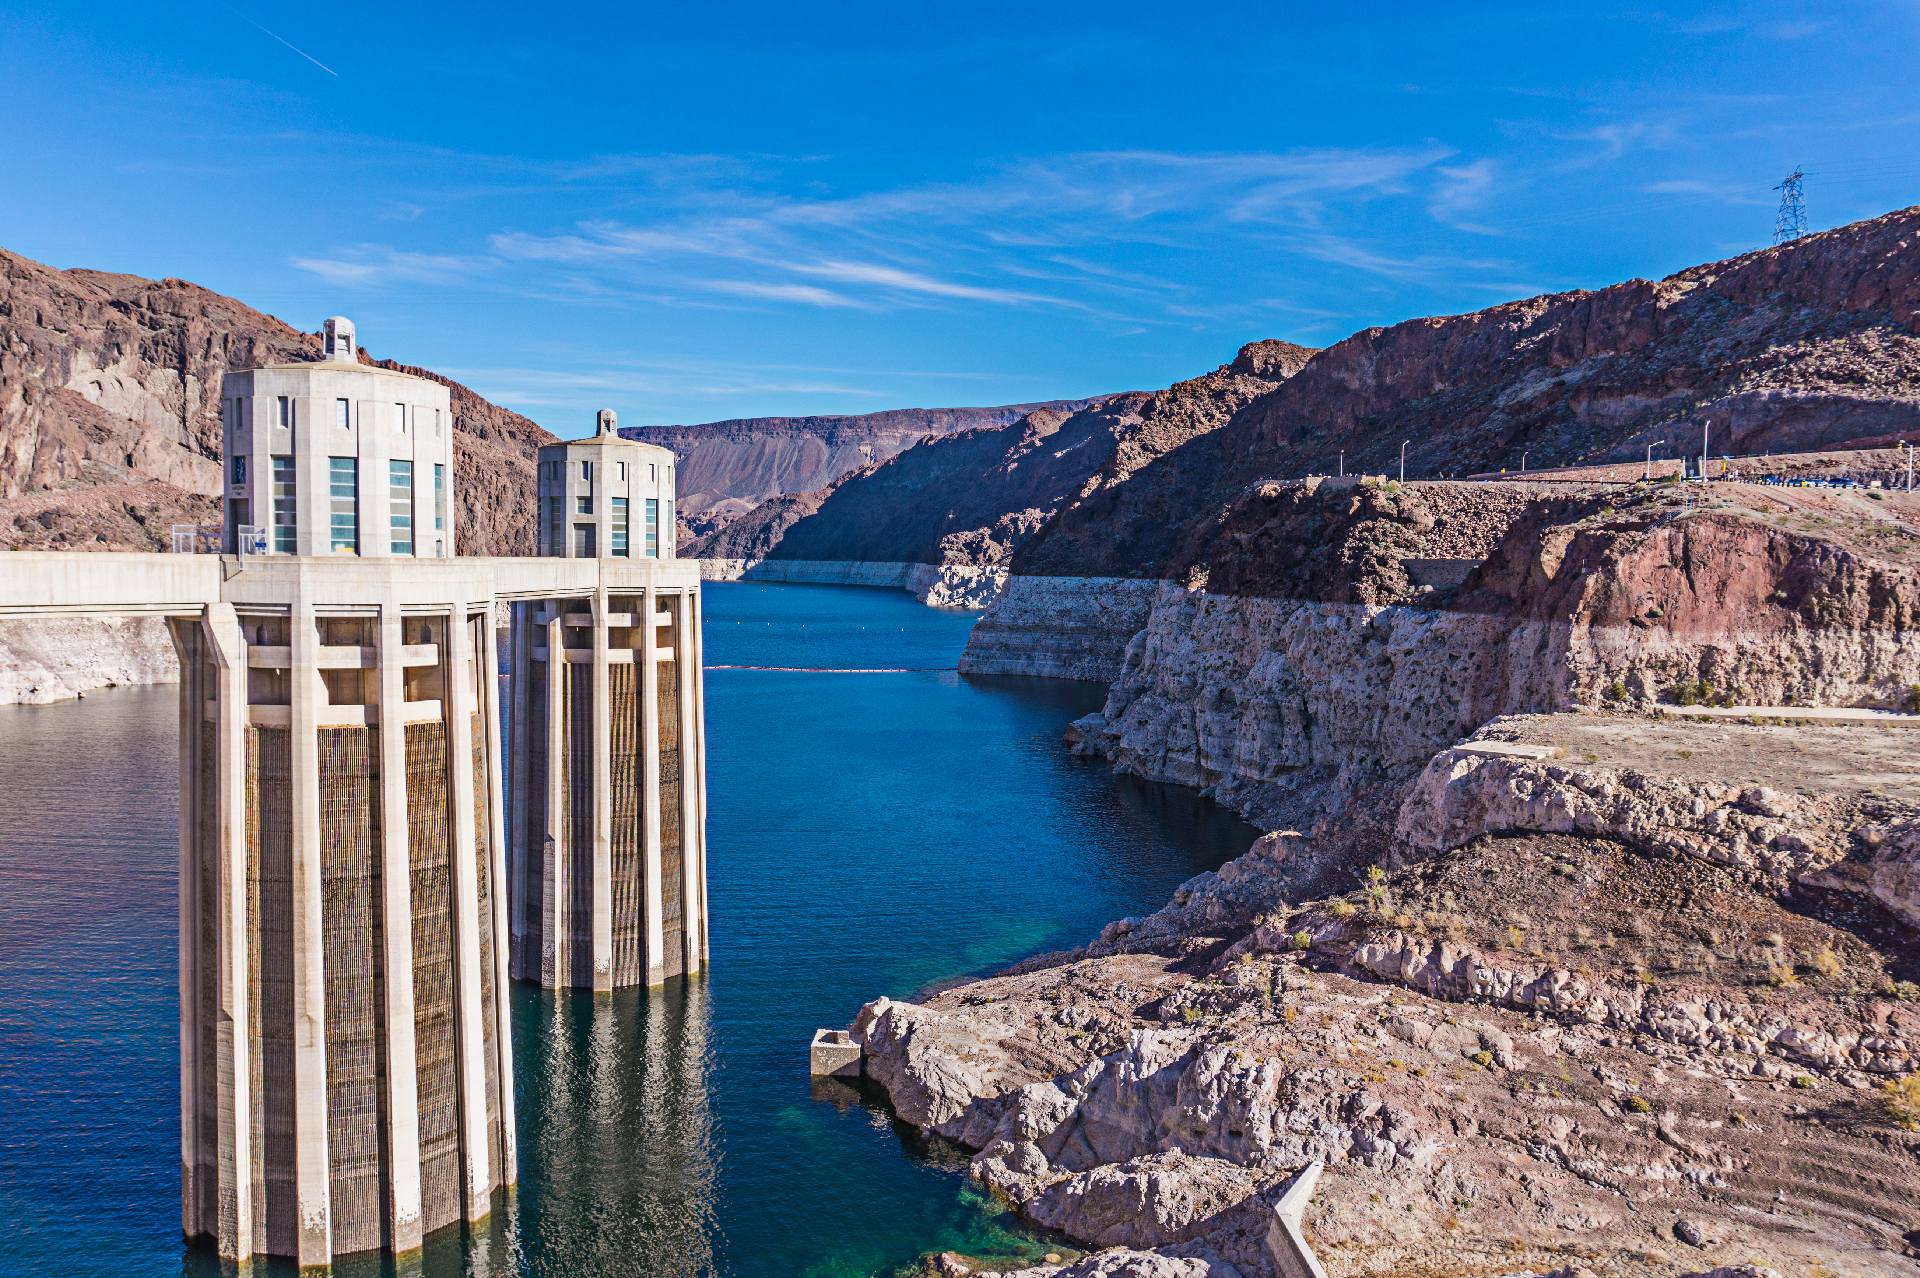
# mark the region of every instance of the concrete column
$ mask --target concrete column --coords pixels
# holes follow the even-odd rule
[[[411,930],[410,857],[404,706],[403,628],[400,608],[390,595],[382,604],[376,631],[380,853],[382,869],[381,879],[382,965],[387,1063],[385,1072],[387,1119],[385,1130],[389,1196],[386,1206],[391,1250],[398,1255],[420,1248],[423,1234],[417,1084],[416,1027]]]
[[[181,1230],[186,1237],[219,1236],[218,1220],[205,1218],[205,1180],[218,1177],[218,1147],[206,1149],[201,1137],[203,1071],[217,1068],[217,1062],[203,1060],[201,980],[207,964],[218,963],[218,945],[206,950],[202,944],[200,814],[200,753],[205,699],[200,621],[169,618],[166,623],[180,664],[178,766],[180,789],[178,848],[178,969],[181,1132]]]
[[[530,699],[532,617],[537,605],[522,602],[510,604],[511,717],[509,721],[511,760],[510,844],[498,844],[509,849],[508,870],[514,877],[511,892],[502,879],[501,900],[511,900],[510,941],[511,974],[519,978],[538,979],[538,965],[524,953],[529,926],[526,885],[529,857],[538,856],[538,832],[529,829],[527,813],[531,734],[535,727],[529,721]],[[490,749],[498,751],[497,736]],[[494,772],[496,782],[501,770],[496,766]],[[499,1002],[507,1003],[503,993]]]
[[[650,577],[642,596],[640,659],[642,722],[640,726],[645,759],[642,770],[643,804],[643,877],[647,986],[655,986],[664,983],[665,943],[662,916],[662,858],[659,767],[660,751],[657,644],[657,593]]]
[[[611,721],[609,637],[607,622],[610,594],[603,583],[592,596],[592,725],[594,808],[593,824],[594,852],[592,980],[594,992],[610,992],[613,986],[612,893],[611,870]]]
[[[463,1163],[466,1173],[466,1219],[483,1220],[492,1209],[487,1130],[486,1082],[488,1064],[485,1051],[480,936],[483,923],[479,915],[476,822],[471,718],[477,707],[476,681],[480,678],[465,599],[455,600],[446,633],[443,713],[448,716],[451,769],[455,958],[455,1006],[459,1115]]]
[[[491,854],[490,872],[493,886],[491,924],[494,928],[495,1058],[490,1064],[497,1078],[502,1163],[499,1178],[503,1186],[517,1183],[517,1151],[515,1139],[514,1082],[511,1039],[508,900],[521,894],[509,888],[506,827],[502,786],[501,745],[501,710],[497,672],[499,659],[497,629],[490,614],[485,629],[485,677],[479,685],[483,725],[487,734],[486,749],[487,768],[486,785]],[[524,695],[520,679],[515,680],[516,704]],[[520,742],[522,716],[516,719],[515,742]],[[515,625],[510,633],[517,637],[526,627]],[[515,638],[515,652],[519,652],[519,640]]]
[[[247,815],[246,764],[249,677],[244,636],[231,604],[210,605],[203,636],[217,664],[217,715],[216,724],[219,882],[215,896],[219,917],[215,932],[218,964],[219,1027],[217,1045],[220,1095],[219,1225],[221,1242],[231,1239],[230,1253],[236,1258],[249,1257],[265,1239],[256,1237],[252,1181],[251,1067],[248,995],[248,950],[253,927],[247,915]]]
[[[709,964],[709,919],[707,895],[707,847],[705,839],[707,814],[704,726],[704,618],[702,594],[696,589],[691,596],[692,621],[689,633],[690,656],[689,669],[682,674],[690,686],[693,728],[688,755],[696,803],[693,824],[693,847],[697,849],[698,921],[697,938],[699,967],[703,971]]]
[[[682,941],[685,974],[690,976],[701,969],[702,937],[704,928],[697,788],[693,763],[695,739],[694,693],[696,676],[692,635],[693,610],[690,592],[684,590],[673,598],[676,629],[675,659],[678,664],[678,704],[665,711],[679,716],[679,739],[681,743],[681,811],[668,816],[681,822],[682,872]]]
[[[545,626],[547,647],[547,796],[545,829],[542,833],[544,893],[542,925],[543,937],[541,982],[544,988],[557,989],[570,983],[570,956],[568,952],[567,775],[564,693],[565,655],[561,609],[564,601],[550,598],[544,604],[549,619]]]
[[[325,986],[317,709],[324,685],[317,673],[318,638],[315,609],[302,588],[291,608],[291,804],[292,844],[293,1060],[296,1200],[298,1213],[296,1261],[304,1267],[331,1263],[330,1188],[326,1113]]]

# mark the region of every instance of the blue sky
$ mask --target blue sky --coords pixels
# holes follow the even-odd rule
[[[251,2],[37,4],[0,0],[8,75],[0,85],[0,245],[50,264],[189,278],[307,328],[347,313],[374,354],[434,367],[566,434],[610,404],[627,424],[1020,401],[1159,386],[1204,372],[1256,337],[1325,345],[1361,327],[1673,270],[1768,243],[1779,178],[1801,164],[1816,230],[1920,202],[1919,4],[1514,5],[556,5],[267,6]]]

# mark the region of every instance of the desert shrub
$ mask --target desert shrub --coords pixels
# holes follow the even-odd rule
[[[1920,682],[1909,686],[1906,699],[1906,709],[1912,713],[1920,713]]]
[[[1329,907],[1329,913],[1336,918],[1346,918],[1355,913],[1356,907],[1351,903],[1343,899],[1335,899]]]
[[[1903,1001],[1920,1001],[1920,983],[1908,981],[1890,981],[1887,992],[1892,996]]]
[[[1814,972],[1826,978],[1839,975],[1843,967],[1831,947],[1824,946],[1808,955],[1807,964]]]
[[[1887,1080],[1881,1087],[1882,1096],[1890,1118],[1896,1126],[1908,1131],[1920,1130],[1920,1073],[1901,1078]]]
[[[1470,1059],[1476,1064],[1482,1067],[1490,1067],[1493,1063],[1493,1058],[1490,1052],[1482,1050],[1473,1054]]]
[[[1630,692],[1623,682],[1616,679],[1609,685],[1604,694],[1607,699],[1617,701],[1627,700]]]
[[[1815,1084],[1811,1077],[1804,1075],[1794,1076],[1790,1085],[1796,1089],[1805,1090],[1810,1090],[1814,1088]]]
[[[1305,951],[1311,947],[1312,939],[1310,932],[1303,930],[1295,934],[1291,939],[1291,948],[1295,951]]]
[[[1667,699],[1673,704],[1684,706],[1691,706],[1699,704],[1701,700],[1700,686],[1692,681],[1680,681],[1671,686],[1667,693]]]
[[[1632,1096],[1625,1103],[1625,1108],[1631,1112],[1644,1114],[1651,1111],[1651,1104],[1640,1096]]]

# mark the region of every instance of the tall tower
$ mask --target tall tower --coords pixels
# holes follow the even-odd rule
[[[184,1229],[235,1260],[270,1253],[313,1265],[372,1248],[404,1254],[440,1226],[486,1217],[495,1190],[515,1180],[511,1047],[504,997],[504,826],[494,658],[493,579],[477,562],[451,559],[451,423],[445,386],[352,362],[352,326],[328,320],[328,361],[231,373],[226,384],[229,545],[270,508],[270,533],[241,557],[203,617],[170,621],[182,668],[181,976]]]
[[[547,986],[593,989],[655,984],[705,969],[707,953],[703,722],[698,577],[673,563],[673,452],[619,438],[612,410],[601,410],[593,437],[543,448],[539,456],[543,556],[563,560],[597,560],[599,587],[590,598],[516,603],[512,660],[512,974]]]
[[[1802,237],[1809,232],[1802,188],[1804,173],[1799,167],[1774,188],[1782,193],[1772,242],[1777,245]]]

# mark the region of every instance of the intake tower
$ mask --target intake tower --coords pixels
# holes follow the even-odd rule
[[[432,1230],[488,1216],[496,1194],[518,1178],[507,990],[509,976],[602,989],[699,971],[705,964],[704,800],[697,565],[671,556],[672,453],[601,434],[542,454],[565,506],[569,535],[538,558],[470,558],[456,554],[453,424],[445,386],[359,363],[350,323],[328,320],[322,360],[229,373],[224,391],[225,554],[15,554],[0,557],[0,615],[164,614],[180,659],[180,1012],[182,1228],[233,1262],[270,1254],[315,1267],[356,1251],[412,1252]],[[621,537],[616,498],[640,516]]]

